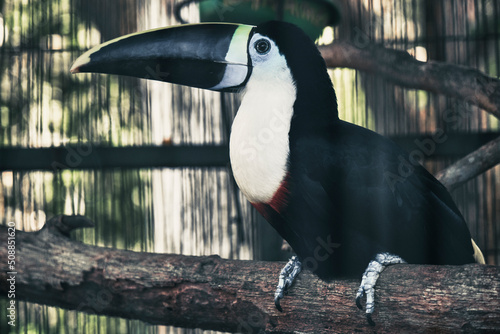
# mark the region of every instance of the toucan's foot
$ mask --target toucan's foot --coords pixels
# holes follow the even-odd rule
[[[297,256],[293,256],[281,271],[280,273],[278,285],[275,294],[274,300],[276,308],[281,312],[283,311],[280,304],[280,301],[284,296],[296,277],[300,272],[302,268],[302,265]]]
[[[368,323],[373,326],[376,325],[372,319],[372,315],[374,311],[374,300],[375,286],[381,272],[389,265],[405,263],[407,262],[397,255],[387,253],[380,253],[376,255],[374,260],[370,262],[362,277],[362,281],[356,296],[356,305],[362,310],[361,299],[366,294],[366,314]]]

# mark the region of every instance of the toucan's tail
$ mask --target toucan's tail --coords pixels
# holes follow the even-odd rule
[[[485,260],[483,255],[481,251],[472,238],[471,240],[472,244],[474,251],[474,252],[473,256],[477,263],[481,264],[485,264]]]

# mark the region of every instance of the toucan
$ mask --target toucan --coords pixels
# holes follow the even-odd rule
[[[241,104],[232,125],[230,140],[230,160],[234,177],[240,189],[249,201],[290,245],[295,253],[280,273],[274,300],[277,309],[281,311],[280,301],[302,268],[308,269],[324,280],[346,277],[361,277],[361,284],[356,296],[356,303],[361,309],[361,299],[366,295],[366,317],[373,326],[374,289],[378,276],[386,266],[400,263],[461,265],[476,262],[484,263],[484,258],[473,240],[463,217],[445,187],[392,141],[374,132],[339,119],[336,95],[323,58],[315,45],[299,27],[280,21],[270,21],[257,26],[217,23],[183,25],[151,30],[118,38],[93,48],[78,58],[71,69],[72,73],[89,72],[124,75],[162,81],[217,91],[238,92],[242,94]]]

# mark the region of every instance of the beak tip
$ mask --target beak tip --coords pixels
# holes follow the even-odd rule
[[[76,60],[73,64],[71,68],[70,67],[70,72],[74,74],[77,73],[81,73],[81,68],[86,65],[90,63],[89,51],[78,58]]]

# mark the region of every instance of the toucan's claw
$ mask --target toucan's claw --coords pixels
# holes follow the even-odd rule
[[[283,312],[283,310],[280,304],[280,301],[282,297],[275,296],[274,302],[275,304],[276,309],[280,312]]]
[[[363,275],[362,282],[358,290],[356,298],[356,304],[358,308],[362,310],[363,308],[361,303],[361,299],[366,295],[366,313],[367,319],[369,324],[373,326],[375,324],[372,319],[372,314],[374,310],[374,287],[379,274],[383,269],[379,263],[375,261],[371,261],[367,269]],[[377,270],[381,267],[380,271]],[[372,263],[375,262],[375,264]]]
[[[280,304],[280,301],[284,296],[296,277],[300,272],[302,268],[302,265],[297,256],[293,256],[281,271],[280,273],[278,285],[276,290],[274,299],[275,305],[278,311],[283,312],[282,308]]]
[[[375,322],[372,319],[372,314],[370,313],[368,313],[366,314],[367,320],[370,326],[375,326]]]
[[[375,295],[375,286],[381,272],[389,265],[405,263],[407,262],[397,255],[386,253],[380,253],[376,255],[374,260],[370,262],[363,274],[361,283],[356,296],[356,304],[359,309],[363,309],[361,303],[362,297],[366,295],[366,315],[368,323],[372,326],[376,325],[372,318],[375,307],[374,299]]]
[[[363,309],[361,302],[361,300],[363,296],[363,294],[362,294],[356,297],[356,303],[357,307],[361,310]]]

